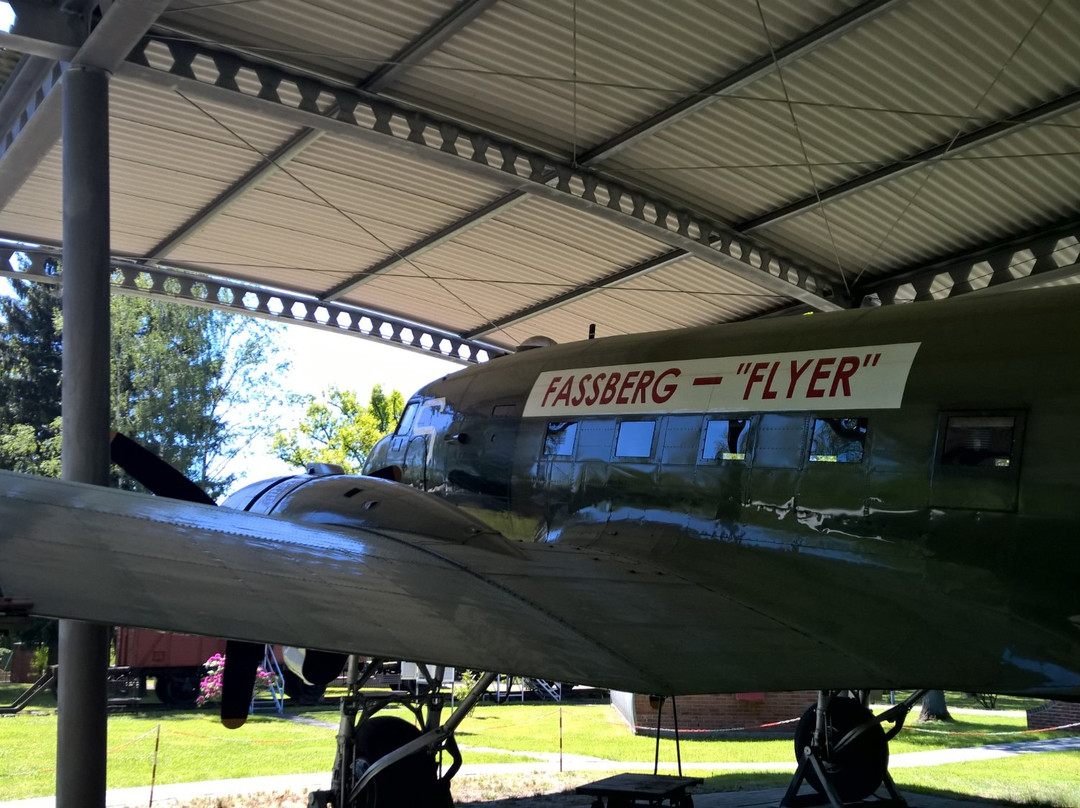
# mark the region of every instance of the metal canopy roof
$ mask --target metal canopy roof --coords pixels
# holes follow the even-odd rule
[[[1080,53],[1072,41],[1080,26],[1080,5],[1072,0],[637,0],[113,0],[20,0],[13,32],[0,36],[0,236],[29,244],[19,270],[48,275],[61,237],[59,95],[68,64],[83,63],[112,71],[110,116],[114,281],[127,289],[341,328],[475,361],[509,349],[535,333],[566,341],[585,338],[591,323],[604,335],[745,319],[778,312],[941,298],[977,290],[1074,281],[1080,239]]]

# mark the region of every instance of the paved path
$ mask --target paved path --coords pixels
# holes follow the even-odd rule
[[[155,786],[152,803],[163,806],[174,806],[202,798],[259,793],[304,792],[329,787],[329,773],[318,773],[209,781]],[[890,768],[930,766],[1045,752],[1080,750],[1080,735],[1059,739],[1009,743],[891,755]],[[511,753],[535,759],[516,763],[466,764],[457,777],[560,771],[558,753]],[[697,808],[777,805],[783,790],[770,789],[761,791],[694,795]],[[581,755],[563,755],[562,771],[652,771],[652,762],[618,762]],[[708,770],[775,771],[794,771],[794,762],[730,763],[683,763],[684,772]],[[108,791],[106,798],[106,808],[124,808],[149,805],[150,790],[149,786]],[[55,808],[54,796],[0,803],[0,808]],[[954,808],[962,803],[917,795],[911,804],[928,808],[948,805]],[[566,795],[568,799],[537,798],[531,802],[536,805],[578,805],[582,799]],[[502,800],[488,804],[493,808],[528,808],[528,800]],[[676,768],[674,763],[662,763],[660,769],[668,773]],[[490,750],[506,754],[506,750]]]

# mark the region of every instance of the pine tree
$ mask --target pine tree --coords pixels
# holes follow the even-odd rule
[[[59,476],[59,437],[61,362],[61,341],[58,287],[15,279],[11,284],[13,295],[0,297],[0,328],[4,329],[0,353],[0,468]]]

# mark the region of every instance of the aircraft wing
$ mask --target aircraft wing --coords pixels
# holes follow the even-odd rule
[[[667,694],[859,687],[901,688],[936,683],[949,688],[991,692],[1080,693],[1071,642],[988,602],[998,596],[991,583],[948,566],[940,575],[912,549],[877,541],[873,557],[848,540],[798,551],[776,542],[774,549],[694,540],[673,551],[632,552],[633,537],[620,535],[604,546],[512,542],[438,497],[381,479],[340,477],[300,487],[287,519],[0,471],[0,596],[30,601],[34,614],[449,665],[638,692]],[[828,593],[820,608],[810,607],[812,593]]]
[[[824,651],[822,643],[805,637],[793,649],[791,635],[757,610],[643,562],[593,550],[511,543],[496,534],[467,527],[474,537],[452,537],[447,513],[408,515],[409,530],[376,530],[331,524],[334,513],[308,514],[324,524],[290,520],[0,471],[0,593],[31,602],[34,614],[455,665],[642,692],[704,692],[792,684],[776,656]],[[739,654],[716,653],[717,625],[728,625],[739,639]],[[387,493],[406,488],[374,480]]]

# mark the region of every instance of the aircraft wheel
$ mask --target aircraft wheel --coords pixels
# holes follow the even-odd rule
[[[198,675],[187,673],[163,673],[156,676],[155,691],[159,699],[168,706],[175,709],[189,709],[195,707],[200,693],[200,681]]]
[[[888,742],[880,723],[874,723],[837,753],[833,754],[828,751],[850,731],[872,717],[872,713],[857,700],[845,697],[833,697],[826,710],[827,744],[822,763],[831,784],[842,802],[857,802],[872,795],[883,782],[888,766]],[[806,757],[805,749],[811,744],[816,720],[816,708],[812,706],[804,713],[797,726],[794,743],[797,760],[801,763]],[[808,767],[805,774],[806,782],[823,795],[824,789],[815,771]]]
[[[375,776],[353,808],[412,808],[416,806],[430,806],[434,808],[454,808],[448,784],[438,780],[435,760],[431,754],[420,751],[392,765]],[[390,716],[375,716],[360,724],[354,732],[354,744],[357,763],[374,764],[378,759],[420,736],[420,731],[405,720]]]

